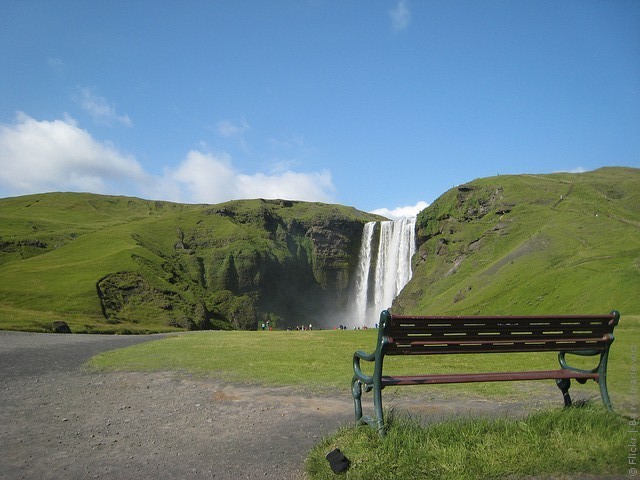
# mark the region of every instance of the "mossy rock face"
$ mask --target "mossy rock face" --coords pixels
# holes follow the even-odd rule
[[[199,316],[196,312],[198,305],[193,305],[177,293],[169,291],[161,291],[149,284],[145,277],[136,272],[119,272],[106,276],[97,283],[97,288],[107,323],[115,324],[126,323],[138,323],[138,318],[151,316],[162,321],[165,325],[192,330],[206,326],[207,315],[200,306]]]

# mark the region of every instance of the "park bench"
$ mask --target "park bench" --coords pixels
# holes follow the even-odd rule
[[[353,362],[352,394],[354,400],[356,424],[368,424],[384,436],[385,430],[382,403],[382,389],[391,386],[554,379],[563,394],[565,406],[571,406],[571,398],[568,392],[572,378],[583,384],[590,379],[598,383],[602,400],[607,409],[611,410],[611,403],[607,389],[606,379],[609,348],[614,339],[613,331],[621,315],[616,311],[603,315],[507,316],[406,316],[394,315],[385,309],[380,316],[376,351],[370,354],[359,350],[354,353]],[[539,371],[517,371],[507,372],[397,375],[383,375],[383,362],[386,355],[436,355],[461,354],[523,353],[557,351],[560,369]],[[590,370],[576,368],[568,364],[565,357],[567,353],[583,356],[600,356],[597,366]],[[375,416],[363,416],[361,399],[363,388],[365,392],[373,391],[373,399]],[[363,373],[361,361],[374,362],[372,375]]]

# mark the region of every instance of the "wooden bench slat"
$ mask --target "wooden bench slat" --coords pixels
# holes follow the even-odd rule
[[[462,331],[471,330],[496,332],[504,329],[516,331],[521,330],[560,330],[601,329],[611,328],[606,322],[585,322],[583,323],[520,323],[498,324],[489,324],[485,323],[477,324],[464,323],[440,324],[442,323],[435,324],[417,325],[411,324],[407,325],[403,324],[390,327],[388,331],[422,332],[426,329],[436,332],[440,331],[457,330]]]
[[[399,350],[394,354],[399,356],[406,355],[428,355],[451,354],[463,354],[461,355],[472,354],[499,353],[521,353],[550,352],[557,352],[568,351],[561,346],[553,349],[548,348],[543,350],[532,347],[524,348],[519,348],[513,346],[509,348],[505,347],[497,349],[498,348],[465,348],[461,347],[456,349],[450,349],[438,351],[431,349],[433,350],[406,349],[406,351],[402,350]],[[573,351],[592,350],[589,346],[585,346],[580,349],[576,349]],[[595,350],[599,352],[600,348]]]
[[[592,379],[597,380],[600,376],[596,373],[589,374],[574,372],[567,370],[550,370],[548,371],[506,372],[479,373],[463,374],[442,374],[420,375],[396,376],[382,376],[382,386],[405,385],[442,384],[457,383],[489,382],[500,381],[536,380],[555,379]]]
[[[569,345],[565,344],[510,344],[506,345],[494,344],[487,344],[481,345],[475,344],[471,344],[452,346],[447,345],[437,346],[431,346],[409,347],[396,346],[387,350],[385,355],[428,355],[451,354],[505,353],[547,352],[558,352],[563,351],[567,352],[584,351],[602,351],[606,348],[598,344],[585,342],[586,343],[573,344]]]
[[[478,322],[485,322],[492,323],[508,321],[516,322],[519,321],[536,321],[549,322],[568,321],[579,322],[602,321],[610,322],[615,320],[616,316],[612,313],[601,315],[525,315],[477,316],[471,316],[467,315],[459,316],[416,316],[392,315],[392,325],[401,322],[411,321],[414,322],[454,322],[467,321],[475,323]]]
[[[551,341],[555,338],[562,339],[578,339],[587,337],[592,338],[602,338],[611,333],[611,328],[606,329],[565,331],[522,331],[484,332],[470,331],[466,332],[460,331],[417,333],[395,332],[390,332],[389,336],[394,342],[401,343],[413,342],[421,340],[428,341],[443,341],[461,339],[483,341],[489,339],[495,339],[499,341],[508,341],[512,340],[516,341],[529,338],[536,338],[545,341]]]
[[[554,336],[552,337],[532,337],[490,338],[453,338],[455,337],[434,340],[429,338],[427,339],[403,338],[405,339],[390,338],[390,342],[395,345],[413,347],[436,345],[489,345],[512,344],[536,344],[543,345],[547,344],[552,345],[559,343],[564,343],[568,345],[590,342],[604,345],[610,342],[610,337],[605,336],[597,337],[590,336],[586,337],[570,337]]]
[[[613,341],[613,337],[606,335],[599,338],[595,337],[535,337],[505,338],[501,337],[485,338],[450,338],[444,339],[388,338],[388,343],[385,350],[385,355],[426,354],[478,353],[503,352],[559,351],[604,350]]]
[[[398,333],[407,335],[414,334],[423,334],[427,332],[434,335],[452,332],[473,332],[493,334],[500,334],[504,332],[565,332],[588,331],[609,331],[613,328],[607,323],[551,324],[545,323],[535,324],[525,323],[497,324],[466,324],[455,324],[445,325],[441,324],[433,325],[398,325],[390,327],[388,330],[389,334]]]
[[[388,327],[391,329],[414,329],[421,330],[427,327],[436,329],[439,328],[454,328],[458,326],[461,328],[472,327],[483,328],[481,327],[497,328],[513,326],[546,327],[556,328],[565,326],[571,328],[598,326],[605,326],[610,324],[610,321],[605,320],[565,321],[512,321],[509,319],[497,319],[492,322],[487,321],[479,322],[466,321],[462,322],[455,321],[447,322],[440,321],[426,322],[396,322]]]
[[[516,329],[520,328],[545,329],[560,329],[601,328],[615,326],[606,321],[562,322],[499,322],[446,322],[406,323],[394,324],[389,326],[389,331],[409,331],[413,330],[418,331],[424,331],[426,328],[435,330],[454,329],[459,329],[463,330],[476,328],[480,330],[486,329],[490,329],[494,331],[512,328]]]

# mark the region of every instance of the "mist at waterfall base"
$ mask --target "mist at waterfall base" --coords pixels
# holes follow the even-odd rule
[[[372,327],[378,322],[380,311],[392,307],[392,302],[412,277],[411,260],[415,252],[415,217],[408,217],[398,220],[366,223],[363,230],[359,261],[355,277],[355,282],[348,312],[342,325],[350,329],[366,327]]]

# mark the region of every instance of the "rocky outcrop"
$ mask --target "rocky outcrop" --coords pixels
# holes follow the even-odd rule
[[[54,321],[51,325],[51,329],[52,333],[72,333],[72,332],[69,326],[66,322],[62,321]]]
[[[424,261],[430,251],[434,251],[435,255],[442,257],[447,257],[454,253],[452,270],[456,268],[459,263],[471,252],[479,250],[483,245],[487,236],[504,228],[507,223],[501,221],[503,215],[510,212],[514,205],[505,201],[503,195],[503,188],[498,185],[477,186],[469,184],[460,186],[450,190],[419,215],[416,226],[417,232],[417,246],[419,253],[419,261]],[[469,225],[479,225],[476,229],[470,229]],[[430,246],[435,245],[435,250]]]

